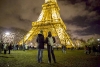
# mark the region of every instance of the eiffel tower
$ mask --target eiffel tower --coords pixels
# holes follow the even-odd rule
[[[20,44],[24,43],[22,42],[27,43],[33,40],[37,35],[40,31],[41,30],[43,30],[44,37],[46,37],[49,30],[50,31],[51,31],[53,36],[58,36],[59,39],[61,44],[66,44],[68,48],[69,47],[75,46],[73,44],[73,43],[70,38],[66,32],[66,27],[60,16],[59,11],[60,10],[57,3],[57,0],[45,0],[45,2],[42,6],[42,10],[40,15],[38,19],[36,20],[38,21],[32,22],[32,28],[24,37],[19,43]]]

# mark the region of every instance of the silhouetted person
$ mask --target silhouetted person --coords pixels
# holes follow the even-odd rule
[[[4,45],[4,54],[6,54],[7,53],[8,45],[6,42]]]
[[[96,52],[97,50],[95,46],[92,47],[93,52]]]
[[[12,45],[10,43],[8,46],[8,52],[10,55],[11,48],[12,50]]]
[[[56,59],[55,58],[53,46],[55,42],[55,38],[52,36],[51,32],[48,32],[48,37],[46,37],[47,48],[48,52],[48,63],[51,63],[51,54],[54,62],[55,63],[56,63]]]
[[[0,51],[3,51],[4,44],[3,41],[0,41]]]
[[[23,45],[23,51],[25,51],[25,42]]]
[[[41,30],[37,37],[36,41],[38,44],[37,48],[38,50],[38,63],[42,63],[43,62],[42,59],[43,55],[44,43],[44,38],[43,31]]]
[[[100,45],[98,45],[98,51],[100,54]]]
[[[2,51],[2,44],[0,42],[0,55]]]
[[[62,45],[62,52],[66,54],[66,45]]]
[[[16,47],[18,51],[18,49],[19,47],[17,43]]]
[[[2,52],[3,48],[3,41],[0,41],[0,54]]]
[[[89,52],[88,46],[85,46],[85,53],[88,54]]]
[[[91,46],[88,46],[89,54],[91,53]]]
[[[95,46],[94,47],[93,45],[92,50],[95,55],[97,55],[97,50]]]

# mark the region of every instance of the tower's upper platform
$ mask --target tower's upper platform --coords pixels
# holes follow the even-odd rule
[[[45,3],[50,2],[57,2],[57,0],[45,0]]]

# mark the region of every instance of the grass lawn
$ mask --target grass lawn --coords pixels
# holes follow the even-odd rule
[[[0,67],[100,67],[100,55],[96,56],[94,54],[86,55],[83,50],[67,50],[66,54],[62,53],[62,51],[60,49],[58,50],[55,49],[55,54],[57,62],[58,63],[53,63],[53,60],[51,64],[48,64],[47,52],[45,49],[43,55],[43,59],[44,63],[37,63],[37,50],[35,49],[33,50],[19,51],[20,50],[16,51],[11,51],[11,54],[3,54],[3,51],[1,55],[0,53]]]

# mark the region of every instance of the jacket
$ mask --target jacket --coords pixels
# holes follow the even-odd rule
[[[43,34],[38,34],[36,41],[38,44],[37,48],[40,49],[44,49],[44,38]]]

